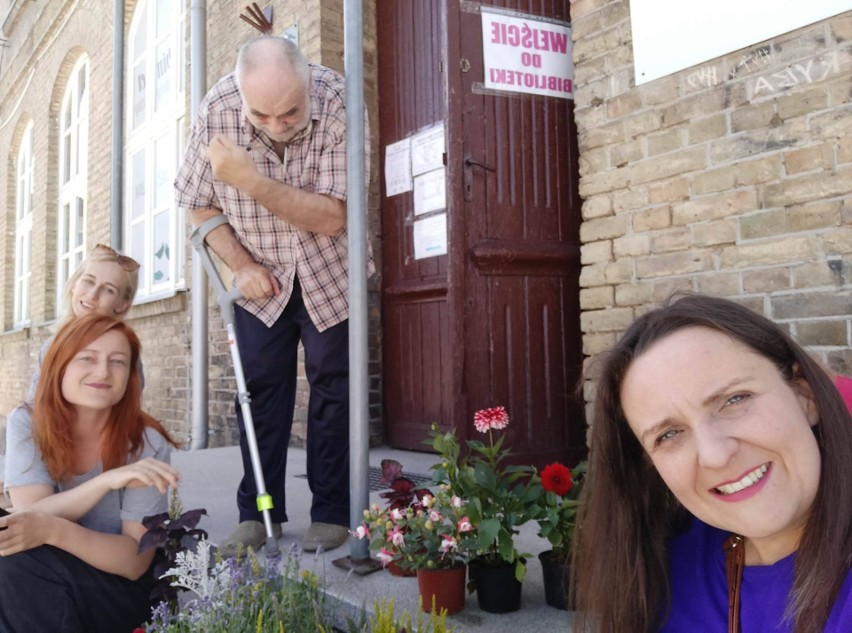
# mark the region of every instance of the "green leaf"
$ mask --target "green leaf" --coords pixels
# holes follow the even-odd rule
[[[515,572],[515,576],[518,582],[522,582],[525,576],[526,569],[525,565],[520,558],[516,561]]]
[[[481,522],[478,529],[480,543],[483,549],[490,547],[496,541],[501,526],[498,518],[491,517],[489,518],[484,518]]]
[[[498,551],[503,559],[509,561],[513,560],[515,552],[512,536],[509,532],[504,529],[499,531],[498,536]]]

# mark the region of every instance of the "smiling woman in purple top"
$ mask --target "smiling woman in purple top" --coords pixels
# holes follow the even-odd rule
[[[589,476],[578,523],[572,586],[582,632],[589,626],[604,632],[787,632],[804,633],[852,631],[852,419],[829,375],[777,325],[732,301],[687,294],[639,318],[603,360],[592,427]]]

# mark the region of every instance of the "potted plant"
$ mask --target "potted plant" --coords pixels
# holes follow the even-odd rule
[[[202,516],[207,514],[205,509],[184,510],[176,489],[172,488],[167,512],[144,517],[142,523],[147,530],[140,540],[138,551],[142,553],[152,548],[163,548],[155,556],[155,563],[153,573],[156,580],[150,596],[152,600],[165,602],[173,614],[178,611],[178,588],[172,584],[173,577],[168,570],[175,565],[178,555],[191,549],[195,549],[200,541],[207,538],[207,532],[196,527],[200,521]]]
[[[454,431],[440,433],[434,427],[428,442],[441,455],[441,462],[433,467],[435,480],[448,486],[452,492],[468,501],[467,514],[477,534],[477,552],[470,562],[471,590],[476,590],[479,607],[486,611],[500,613],[520,609],[521,585],[525,572],[525,556],[515,548],[514,539],[520,526],[536,516],[536,490],[528,484],[536,472],[529,466],[504,464],[510,451],[503,448],[505,435],[495,440],[495,432],[505,429],[510,421],[504,406],[477,411],[474,417],[474,425],[477,431],[487,435],[489,441],[470,440],[466,442],[468,451],[464,456]]]
[[[587,462],[583,461],[572,469],[558,462],[549,465],[541,471],[540,480],[534,483],[541,485],[542,494],[538,495],[538,535],[548,540],[552,549],[539,554],[544,577],[545,598],[548,605],[561,609],[566,609],[568,568],[571,545],[574,533],[578,501],[587,469]]]
[[[418,488],[414,481],[402,474],[402,464],[396,460],[388,459],[383,459],[381,463],[382,473],[380,484],[387,486],[388,490],[378,495],[387,501],[387,510],[404,510],[409,507],[417,508],[422,506],[422,499],[426,496],[431,496],[430,490],[426,488]],[[384,566],[392,575],[414,577],[417,571],[399,566],[394,559],[382,561]],[[383,555],[386,559],[388,553],[396,551],[395,545],[389,541],[378,551],[385,550]]]
[[[382,508],[376,503],[364,512],[365,522],[354,531],[357,538],[370,538],[370,547],[385,566],[394,560],[402,569],[416,570],[423,611],[430,611],[434,601],[436,610],[446,609],[450,615],[459,611],[464,607],[465,567],[471,551],[475,551],[477,544],[475,531],[465,512],[465,501],[452,494],[447,486],[439,486],[433,495],[426,495],[416,503],[403,508]]]

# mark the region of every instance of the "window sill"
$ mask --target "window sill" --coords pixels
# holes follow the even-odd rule
[[[129,312],[127,318],[129,322],[136,319],[184,311],[187,306],[188,289],[173,289],[149,295],[141,298],[137,298]]]

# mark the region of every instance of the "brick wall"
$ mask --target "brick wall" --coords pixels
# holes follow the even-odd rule
[[[51,333],[57,316],[55,279],[58,113],[70,70],[82,54],[89,57],[89,125],[87,246],[110,241],[112,61],[112,4],[96,0],[53,0],[48,3],[22,3],[2,35],[9,40],[0,65],[0,147],[7,148],[0,165],[0,244],[4,265],[0,271],[0,302],[4,306],[0,339],[0,452],[3,448],[2,419],[26,394],[38,350]],[[128,318],[142,340],[145,377],[144,406],[182,440],[187,440],[191,421],[191,287],[170,298],[134,306]],[[15,161],[23,130],[28,121],[34,121],[35,172],[34,177],[33,266],[31,310],[33,326],[15,331],[12,327],[15,211]],[[342,0],[277,0],[263,5],[273,8],[273,32],[277,34],[295,22],[298,27],[300,44],[310,60],[343,70]],[[229,350],[212,290],[209,296],[209,446],[236,444],[238,436],[233,408],[235,386]],[[238,17],[248,3],[241,0],[224,0],[207,4],[207,69],[209,86],[232,69],[240,44],[258,33]],[[373,278],[370,288],[371,348],[371,437],[377,442],[381,437],[379,282]],[[375,78],[375,38],[374,3],[364,2],[366,94],[371,120],[377,121]],[[308,387],[302,372],[298,391],[294,443],[304,443]],[[377,166],[374,140],[370,203],[369,233],[378,234]],[[136,1],[125,3],[127,29]],[[192,273],[187,259],[184,277],[190,285]],[[380,257],[379,241],[373,238],[374,252]]]
[[[576,120],[579,133],[581,195],[583,199],[581,299],[584,352],[592,357],[608,347],[631,320],[679,288],[738,299],[788,327],[796,338],[837,370],[852,375],[852,145],[852,11],[640,86],[634,84],[629,7],[628,1],[572,0],[571,7],[574,43]],[[594,383],[586,384],[587,401],[594,395]]]

